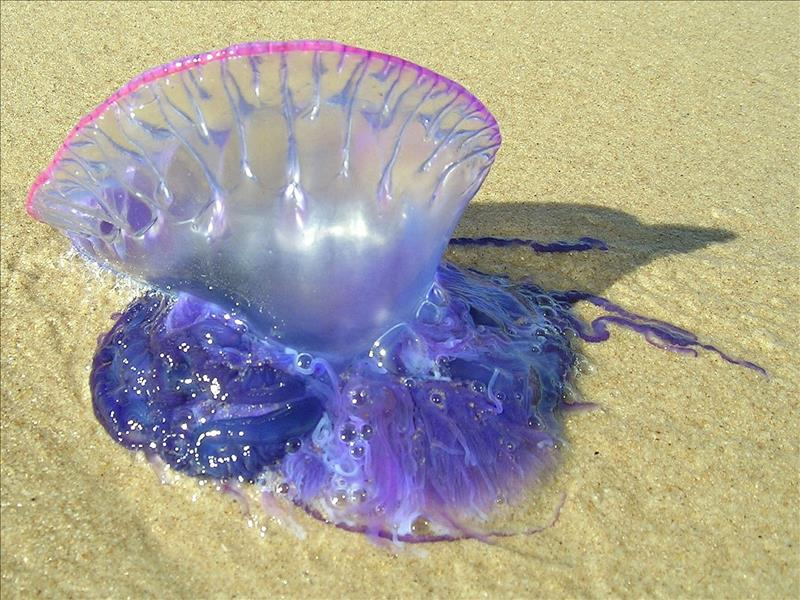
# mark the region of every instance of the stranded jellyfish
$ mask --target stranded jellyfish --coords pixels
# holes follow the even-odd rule
[[[659,346],[689,352],[704,346],[689,332],[630,313],[603,299],[583,292],[555,292],[458,267],[441,258],[459,218],[487,174],[501,141],[498,124],[483,104],[460,85],[403,59],[325,41],[252,43],[182,59],[136,77],[78,123],[29,192],[28,213],[64,232],[82,256],[153,289],[130,304],[99,342],[90,378],[95,415],[120,445],[156,456],[178,472],[230,482],[247,482],[283,496],[317,516],[348,529],[409,541],[462,538],[501,500],[513,499],[552,463],[560,441],[559,417],[577,360],[571,339],[603,340],[609,323],[630,326]],[[589,324],[579,320],[571,308],[578,301],[591,301],[608,313]],[[575,244],[533,245],[539,251],[602,249],[602,242],[585,237]],[[476,242],[504,246],[522,241],[487,238]]]

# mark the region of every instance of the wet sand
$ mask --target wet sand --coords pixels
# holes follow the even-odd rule
[[[5,2],[2,13],[2,597],[238,597],[242,598],[433,597],[449,598],[586,597],[796,598],[800,592],[798,464],[798,286],[800,219],[798,212],[798,16],[798,4],[601,5],[487,4],[125,4]],[[693,358],[660,351],[632,333],[616,329],[606,344],[580,346],[594,369],[579,378],[578,388],[601,408],[566,417],[567,447],[562,465],[542,496],[522,505],[508,523],[534,525],[547,520],[552,498],[566,494],[558,523],[540,534],[502,539],[495,546],[472,540],[423,546],[395,554],[361,537],[295,514],[307,537],[301,541],[285,527],[268,520],[264,536],[244,519],[232,499],[191,482],[163,486],[146,465],[112,443],[92,415],[87,380],[96,338],[135,294],[130,285],[86,267],[57,232],[28,218],[22,206],[28,187],[78,119],[129,79],[149,67],[192,53],[252,39],[328,38],[405,57],[457,80],[480,97],[499,120],[505,140],[491,173],[466,215],[458,234],[532,237],[544,241],[591,236],[609,241],[611,251],[556,256],[516,250],[454,249],[449,255],[458,262],[535,280],[554,288],[578,287],[601,293],[632,310],[676,323],[737,356],[762,364],[772,377],[728,364],[709,352]]]

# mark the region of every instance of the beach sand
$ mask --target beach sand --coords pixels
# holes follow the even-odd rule
[[[800,593],[798,464],[798,248],[799,4],[475,4],[2,3],[2,597],[476,598],[579,597],[797,598]],[[29,218],[22,207],[29,186],[79,118],[140,71],[182,56],[253,39],[328,38],[408,58],[460,82],[478,96],[498,118],[505,140],[487,181],[467,211],[459,234],[531,237],[543,241],[591,236],[609,241],[611,251],[541,256],[525,250],[450,250],[451,259],[557,288],[576,287],[598,292],[632,310],[678,324],[734,355],[757,362],[770,372],[769,379],[704,352],[695,358],[659,351],[636,334],[616,329],[607,343],[580,347],[594,369],[579,378],[577,387],[600,409],[567,415],[564,461],[541,495],[520,506],[506,527],[546,523],[561,492],[566,498],[556,525],[536,535],[418,546],[399,552],[378,547],[365,538],[296,514],[304,540],[273,520],[252,528],[231,498],[191,481],[163,486],[150,468],[113,443],[92,416],[87,380],[96,339],[136,292],[129,284],[85,266],[58,232]]]

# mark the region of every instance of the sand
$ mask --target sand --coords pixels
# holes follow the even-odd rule
[[[243,598],[430,597],[453,598],[586,597],[797,598],[800,593],[798,458],[798,216],[798,16],[798,4],[599,5],[495,4],[260,4],[2,3],[2,597],[238,597]],[[191,482],[162,486],[149,467],[112,443],[92,415],[86,380],[96,338],[134,295],[132,287],[86,267],[59,233],[28,218],[22,207],[27,188],[80,117],[139,71],[187,54],[253,39],[329,38],[405,57],[461,82],[485,102],[501,124],[505,141],[492,172],[465,217],[459,234],[533,237],[545,241],[590,235],[610,242],[612,251],[556,256],[518,250],[452,250],[452,259],[518,277],[530,276],[552,288],[577,287],[601,293],[633,310],[676,323],[731,353],[764,365],[771,378],[726,363],[709,352],[694,358],[659,351],[634,334],[616,329],[605,344],[580,346],[594,369],[579,379],[579,389],[601,409],[567,416],[565,460],[540,500],[521,507],[513,523],[544,523],[559,492],[567,497],[557,524],[538,535],[506,538],[493,545],[468,540],[397,552],[377,547],[362,537],[295,515],[307,538],[300,540],[282,525],[268,520],[264,535],[246,521],[230,498]]]

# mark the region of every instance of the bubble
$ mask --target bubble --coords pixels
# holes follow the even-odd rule
[[[361,445],[356,445],[351,448],[350,452],[351,456],[358,459],[363,457],[365,453],[365,447]]]
[[[356,426],[352,423],[348,422],[341,428],[339,437],[341,441],[345,443],[349,443],[353,441],[357,435]]]
[[[290,487],[288,483],[284,482],[276,486],[276,492],[280,494],[287,494],[289,491]]]
[[[367,439],[371,438],[374,432],[373,428],[370,424],[366,424],[362,426],[361,430],[361,434],[362,438]]]
[[[422,516],[418,516],[413,522],[411,526],[411,532],[416,535],[428,535],[431,533],[430,522],[428,519]]]
[[[358,388],[350,392],[350,398],[352,405],[357,406],[362,406],[367,403],[368,399],[368,391],[363,388]]]
[[[441,319],[441,309],[434,304],[428,301],[421,304],[417,311],[416,316],[417,320],[426,324],[437,324]]]
[[[432,390],[429,396],[430,401],[435,405],[439,407],[444,407],[445,396],[446,397],[444,392],[440,390]]]
[[[285,443],[286,452],[291,454],[297,452],[301,448],[302,444],[301,440],[297,438],[292,438]]]
[[[368,494],[365,489],[361,488],[353,492],[352,497],[352,501],[355,503],[365,503],[368,498]]]
[[[312,363],[313,359],[308,353],[302,353],[297,355],[296,361],[296,365],[299,369],[304,370],[308,370]]]

